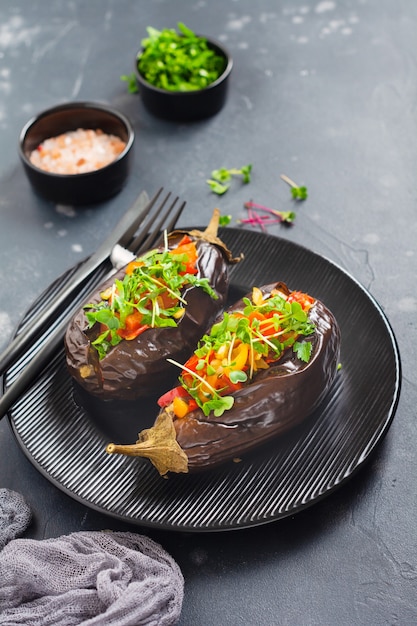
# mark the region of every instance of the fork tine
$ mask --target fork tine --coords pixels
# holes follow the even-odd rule
[[[168,200],[171,195],[171,192],[168,192],[164,199],[161,201],[154,214],[147,217],[142,224],[140,224],[139,232],[131,239],[130,243],[126,242],[125,246],[133,253],[136,254],[148,236],[151,227],[154,223],[157,218],[163,210]],[[168,212],[171,211],[169,207]]]
[[[9,409],[31,384],[35,378],[50,362],[55,350],[61,345],[63,336],[71,318],[79,308],[87,283],[72,300],[70,304],[54,317],[50,327],[43,330],[43,335],[32,344],[27,344],[26,348],[30,351],[30,357],[16,378],[16,370],[12,383],[8,386],[0,399],[0,419],[6,414]],[[164,210],[171,194],[169,192],[157,209],[153,217],[148,215],[138,236],[134,238],[129,247],[132,251],[144,243],[147,249],[150,241],[154,241],[160,234],[162,226],[172,212],[179,198],[177,198]],[[127,237],[122,236],[113,248],[122,243],[127,246],[130,239],[135,235],[129,227]],[[175,214],[171,216],[169,226],[171,230],[185,205],[184,201]],[[88,278],[88,286],[100,284],[94,279],[94,273]],[[150,202],[153,207],[162,191],[161,188]],[[101,270],[95,274],[102,280],[104,268],[101,264]],[[159,218],[153,230],[149,232],[150,227]],[[139,200],[134,204],[139,208],[140,204]],[[143,218],[143,209],[140,214]]]
[[[163,190],[162,186],[149,202],[146,208],[140,212],[138,216],[131,226],[129,227],[118,241],[119,245],[124,246],[128,245],[129,241],[133,238],[141,222],[145,222],[148,215],[158,199]],[[131,209],[135,210],[135,207],[140,207],[142,201],[142,195],[139,195]]]
[[[183,211],[186,204],[185,199],[180,205],[164,228],[168,233],[172,231],[180,216]],[[159,246],[162,242],[164,238],[164,234],[160,233],[159,237],[152,242],[152,246]],[[154,235],[157,235],[156,231]]]
[[[158,225],[154,230],[149,236],[145,242],[143,248],[149,248],[156,247],[160,246],[163,242],[164,238],[164,234],[161,230],[165,220],[161,220]],[[172,231],[184,208],[187,202],[183,201],[172,216],[167,224],[166,223],[163,230],[168,232],[168,233]],[[171,205],[170,212],[172,211],[178,199],[177,197]]]
[[[137,255],[142,252],[155,246],[156,242],[161,239],[161,230],[163,225],[174,209],[178,201],[178,196],[173,200],[169,206],[164,208],[172,193],[169,192],[158,207],[154,215],[148,218],[141,228],[139,233],[131,242],[127,247],[131,252]],[[184,208],[186,203],[184,201],[172,216],[166,229],[171,230],[175,224]],[[152,230],[149,229],[153,226]]]

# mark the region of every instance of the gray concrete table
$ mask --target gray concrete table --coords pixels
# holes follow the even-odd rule
[[[224,533],[176,533],[134,526],[133,530],[151,535],[175,557],[186,580],[181,626],[254,625],[409,625],[417,623],[417,572],[416,527],[417,501],[416,422],[416,199],[417,4],[411,0],[348,0],[304,2],[261,0],[170,1],[98,0],[48,3],[37,0],[17,0],[0,4],[0,347],[5,347],[21,317],[38,295],[58,276],[94,250],[142,188],[152,193],[162,185],[188,202],[180,224],[203,224],[216,204],[235,221],[245,216],[244,201],[251,199],[282,210],[293,208],[288,189],[278,176],[283,173],[308,186],[309,198],[298,210],[294,227],[270,226],[268,232],[301,244],[341,265],[375,297],[385,311],[398,341],[403,367],[402,393],[395,418],[385,440],[363,469],[337,492],[305,511],[269,525]],[[126,187],[118,196],[99,206],[80,208],[53,205],[34,195],[23,173],[16,150],[20,128],[37,111],[67,100],[95,100],[110,103],[129,116],[137,132],[134,167]],[[147,26],[174,27],[179,20],[226,43],[235,61],[227,104],[215,118],[189,125],[163,122],[144,111],[139,96],[128,94],[120,75],[132,72],[133,60]],[[25,536],[41,539],[86,529],[133,529],[70,498],[34,468],[13,437],[7,418],[0,423],[0,486],[22,492],[33,510],[33,522]],[[237,167],[252,162],[253,178],[248,188],[238,184],[220,199],[212,195],[204,180],[219,166]]]

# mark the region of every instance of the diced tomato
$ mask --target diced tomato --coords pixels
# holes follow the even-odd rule
[[[125,328],[120,328],[117,332],[123,339],[130,340],[134,339],[147,329],[149,326],[145,324],[142,324],[142,314],[135,310],[132,314],[128,315],[125,320]]]
[[[199,359],[200,358],[196,355],[194,354],[186,361],[185,366],[189,369],[193,371],[196,371],[196,367],[198,363]]]
[[[289,302],[296,301],[301,305],[304,310],[309,310],[314,303],[315,299],[309,295],[305,293],[298,291],[294,291],[289,294],[288,299]]]
[[[158,297],[158,299],[162,308],[167,309],[178,306],[178,299],[172,297],[172,295],[167,291],[169,290],[164,290]]]

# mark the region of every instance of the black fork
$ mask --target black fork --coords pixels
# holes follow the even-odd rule
[[[48,300],[43,299],[35,314],[35,322],[31,313],[26,316],[11,349],[1,355],[0,361],[2,365],[1,374],[10,366],[6,374],[5,392],[0,399],[0,419],[4,416],[17,399],[26,391],[34,380],[45,368],[62,342],[67,327],[71,319],[89,295],[103,280],[109,273],[110,265],[109,261],[114,245],[109,249],[107,258],[86,279],[78,280],[79,272],[75,270],[76,280],[71,275],[65,284],[66,298],[62,298],[62,281],[58,280],[51,287],[51,294]],[[115,245],[122,245],[136,255],[159,244],[164,239],[162,230],[172,231],[185,206],[185,201],[178,205],[178,196],[172,200],[170,192],[157,204],[162,188],[146,206],[145,215],[141,212],[140,217],[130,224]],[[68,294],[68,283],[72,286]]]

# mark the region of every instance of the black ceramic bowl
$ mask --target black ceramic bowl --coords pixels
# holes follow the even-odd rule
[[[42,112],[30,120],[21,131],[19,142],[19,154],[29,180],[35,191],[52,202],[69,205],[82,205],[98,203],[118,193],[122,188],[128,176],[134,139],[134,131],[128,119],[121,113],[106,105],[87,102],[77,102],[59,105]],[[125,142],[125,148],[112,162],[94,171],[72,174],[58,174],[43,170],[31,163],[30,155],[45,139],[78,129],[101,129],[103,133],[115,135]]]
[[[135,62],[135,72],[142,100],[148,111],[158,117],[173,121],[195,121],[213,116],[221,110],[226,100],[229,80],[233,65],[232,57],[224,47],[214,40],[205,36],[208,46],[218,54],[224,57],[224,70],[218,79],[203,89],[195,91],[169,91],[154,86],[145,80],[138,68],[138,61],[142,52],[138,53]]]

